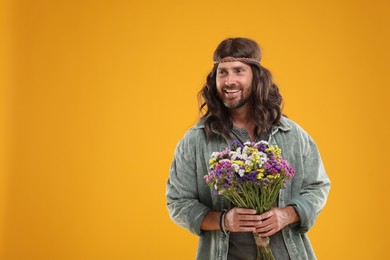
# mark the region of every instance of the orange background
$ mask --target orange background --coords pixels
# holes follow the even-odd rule
[[[328,203],[309,234],[319,259],[384,259],[387,255],[389,224],[387,164],[389,141],[389,74],[388,70],[390,38],[389,33],[390,18],[388,1],[241,1],[165,1],[9,0],[2,2],[1,76],[2,80],[0,208],[0,260],[97,259],[195,259],[197,237],[172,223],[166,210],[165,186],[176,143],[198,118],[196,95],[212,66],[212,54],[217,44],[226,37],[241,36],[253,38],[259,42],[264,54],[262,64],[271,70],[285,100],[285,113],[306,129],[317,142],[333,185]]]

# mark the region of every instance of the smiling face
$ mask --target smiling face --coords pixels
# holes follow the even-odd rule
[[[253,76],[251,67],[248,65],[239,61],[234,61],[232,62],[227,62],[219,63],[217,70],[216,83],[218,95],[223,102],[226,107],[230,109],[236,109],[242,107],[247,104],[251,94],[252,86],[252,82]]]

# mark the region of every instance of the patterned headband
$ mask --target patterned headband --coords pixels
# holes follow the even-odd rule
[[[236,61],[252,63],[259,65],[260,63],[260,61],[258,59],[252,58],[239,57],[239,58],[230,57],[227,57],[223,58],[218,61],[214,61],[214,65],[216,65],[220,63],[231,62]]]

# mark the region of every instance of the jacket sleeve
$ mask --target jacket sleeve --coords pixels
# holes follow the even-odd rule
[[[174,158],[170,170],[170,175],[167,184],[166,192],[167,206],[171,219],[178,225],[189,230],[193,233],[201,236],[202,234],[200,227],[205,215],[210,209],[209,207],[199,202],[198,187],[197,182],[198,182],[196,161],[194,157],[196,147],[194,143],[185,136],[179,143],[176,148]]]
[[[300,217],[300,223],[292,224],[292,229],[294,232],[303,233],[307,232],[314,224],[317,217],[322,209],[325,205],[330,188],[330,181],[326,173],[317,147],[313,140],[308,136],[307,148],[303,158],[303,179],[301,188],[298,196],[293,196],[291,203],[295,208]]]

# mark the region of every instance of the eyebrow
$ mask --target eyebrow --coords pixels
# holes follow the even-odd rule
[[[245,69],[245,67],[241,65],[237,65],[237,66],[232,67],[232,69]],[[223,67],[221,68],[218,67],[217,71],[218,70],[225,70],[228,68]]]

